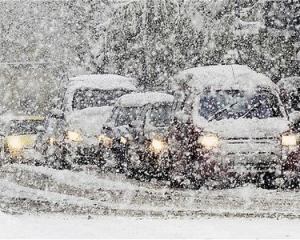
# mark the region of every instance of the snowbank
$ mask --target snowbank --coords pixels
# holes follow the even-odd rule
[[[17,216],[8,215],[0,212],[0,238],[86,238],[164,238],[199,238],[203,239],[212,238],[250,238],[254,239],[261,238],[270,238],[285,239],[300,238],[300,232],[299,228],[300,220],[274,219],[250,219],[228,218],[211,218],[189,219],[167,219],[145,218],[121,217],[94,217],[90,218],[88,216],[68,216],[64,215],[48,216],[25,215]]]

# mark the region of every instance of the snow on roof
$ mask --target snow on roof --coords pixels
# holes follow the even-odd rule
[[[278,87],[279,85],[279,88],[283,88],[287,90],[293,90],[299,88],[300,88],[300,76],[296,76],[298,77],[290,77],[281,79],[277,84]]]
[[[200,91],[205,89],[216,90],[224,90],[235,89],[247,91],[252,91],[258,88],[265,88],[274,90],[278,91],[276,84],[271,81],[271,79],[263,74],[257,72],[244,65],[215,65],[211,66],[207,66],[192,68],[180,72],[174,76],[174,79],[177,84],[175,88],[179,88],[185,85],[197,91]]]
[[[93,88],[106,90],[121,89],[126,89],[135,91],[136,89],[135,85],[132,83],[135,83],[137,79],[125,77],[119,75],[107,74],[95,74],[93,75],[83,75],[70,78],[70,82],[68,83],[68,87],[69,91],[80,88]]]
[[[160,102],[173,102],[174,98],[175,97],[171,95],[166,93],[154,92],[146,92],[144,93],[133,93],[124,95],[119,98],[117,102],[118,102],[118,104],[125,107],[134,106],[143,106],[147,104],[152,104]]]

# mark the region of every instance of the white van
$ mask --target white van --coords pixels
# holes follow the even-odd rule
[[[137,90],[134,84],[137,80],[117,75],[105,74],[99,75],[88,75],[78,76],[70,79],[63,91],[62,102],[61,108],[51,112],[51,116],[47,119],[45,137],[46,143],[41,148],[49,163],[59,168],[69,168],[74,165],[79,164],[99,164],[98,137],[101,131],[103,123],[108,119],[116,99],[125,94],[131,93]]]
[[[174,89],[176,96],[175,118],[171,126],[168,141],[172,167],[170,174],[171,182],[176,185],[187,185],[191,183],[198,187],[210,181],[227,182],[246,181],[262,178],[262,183],[266,186],[273,185],[275,178],[281,174],[282,152],[282,147],[295,144],[293,136],[288,135],[289,123],[284,109],[279,97],[279,88],[266,76],[256,72],[244,65],[217,65],[215,66],[207,66],[188,69],[178,73],[172,80],[176,83]]]

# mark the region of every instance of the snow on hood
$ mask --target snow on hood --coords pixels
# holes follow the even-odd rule
[[[178,85],[174,88],[180,88],[181,85],[185,84],[194,89],[200,91],[207,89],[214,90],[220,90],[237,89],[245,91],[252,91],[258,88],[266,88],[278,92],[278,87],[266,76],[251,69],[247,66],[243,65],[215,65],[211,66],[207,66],[192,68],[179,72],[174,78]]]
[[[238,119],[226,119],[218,121],[210,121],[212,122],[204,121],[198,122],[197,126],[202,128],[203,126],[205,132],[210,132],[215,133],[224,138],[250,138],[273,137],[277,137],[286,131],[288,131],[289,127],[287,119],[283,118],[273,118],[261,119],[255,118],[251,119],[242,118]],[[202,123],[206,122],[206,124]]]
[[[66,116],[66,119],[71,129],[69,130],[75,130],[77,129],[83,132],[84,135],[91,136],[98,136],[100,133],[103,125],[109,117],[113,107],[108,106],[105,106],[101,107],[97,107],[87,108],[80,110],[75,111]]]

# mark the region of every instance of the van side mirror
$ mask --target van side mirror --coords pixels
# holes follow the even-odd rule
[[[289,114],[289,119],[291,122],[295,122],[300,120],[300,111],[295,111]]]
[[[174,119],[180,122],[185,123],[189,122],[190,118],[191,117],[187,114],[183,112],[185,111],[179,111],[175,113]]]
[[[65,117],[64,112],[62,110],[58,109],[52,109],[50,112],[50,116],[51,118],[60,119],[64,119]]]
[[[140,120],[136,120],[132,121],[129,125],[128,123],[129,127],[134,128],[141,128],[143,124],[144,123]]]

